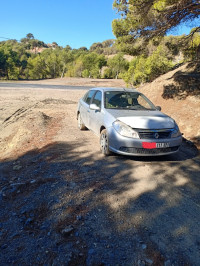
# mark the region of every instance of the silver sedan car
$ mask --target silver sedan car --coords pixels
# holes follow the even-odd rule
[[[134,89],[108,88],[92,88],[79,100],[77,114],[78,126],[80,130],[89,129],[100,137],[100,147],[101,151],[104,155],[108,155],[113,152],[125,155],[154,156],[171,154],[178,151],[182,141],[182,135],[175,121],[165,114],[160,111],[162,109],[158,106],[156,107],[146,96]]]

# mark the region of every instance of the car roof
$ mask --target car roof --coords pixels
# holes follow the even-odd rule
[[[131,88],[120,88],[106,87],[97,87],[89,89],[92,90],[100,90],[104,92],[109,91],[124,91],[139,92],[135,89]]]

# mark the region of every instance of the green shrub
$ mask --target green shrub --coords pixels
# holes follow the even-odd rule
[[[167,58],[167,50],[166,52],[163,46],[158,46],[158,47],[152,54],[152,55],[146,58],[144,56],[140,56],[136,58],[131,61],[130,66],[126,74],[122,75],[124,80],[127,84],[135,85],[133,86],[146,82],[150,82],[152,81],[160,75],[165,73],[173,68],[174,64],[173,65],[172,61]]]
[[[113,78],[113,74],[111,69],[109,68],[105,68],[103,72],[103,73],[102,77],[106,79],[112,79]]]
[[[90,73],[90,77],[93,78],[100,78],[100,71],[98,67],[97,66],[91,70]]]
[[[84,78],[88,78],[90,75],[89,71],[90,70],[86,69],[82,71],[82,77]]]

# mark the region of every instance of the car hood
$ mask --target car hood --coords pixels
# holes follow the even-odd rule
[[[157,129],[174,128],[175,124],[174,125],[174,120],[165,114],[161,112],[156,110],[154,111],[124,110],[113,110],[109,109],[108,112],[114,119],[115,120],[119,120],[123,122],[133,128],[148,129]]]

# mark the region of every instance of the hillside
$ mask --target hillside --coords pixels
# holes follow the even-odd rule
[[[200,128],[199,124],[200,120],[200,99],[199,76],[198,69],[194,71],[194,69],[188,64],[184,64],[184,65],[159,77],[151,83],[146,84],[140,87],[139,90],[149,97],[155,105],[158,105],[162,107],[162,111],[166,113],[172,117],[176,120],[182,132],[184,137],[193,141],[200,147]]]

